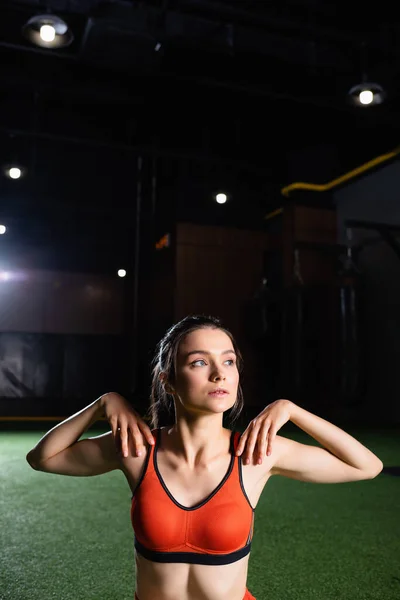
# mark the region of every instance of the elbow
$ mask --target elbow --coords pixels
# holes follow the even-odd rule
[[[30,451],[26,456],[26,459],[31,468],[35,470],[39,470],[38,465],[38,464],[35,460],[33,455],[32,455]]]
[[[371,479],[372,479],[378,476],[382,471],[384,466],[382,462],[383,461],[379,461],[378,465],[376,466],[369,477]]]

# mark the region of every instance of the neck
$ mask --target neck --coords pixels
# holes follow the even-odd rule
[[[222,420],[218,414],[218,419],[206,419],[202,421],[197,420],[194,422],[183,418],[179,418],[173,427],[167,429],[168,443],[175,453],[190,469],[201,468],[210,468],[212,462],[216,460],[222,454],[226,454],[228,431],[222,427]]]

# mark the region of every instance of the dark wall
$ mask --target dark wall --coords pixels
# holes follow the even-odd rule
[[[60,333],[71,334],[122,334],[124,325],[124,294],[125,280],[116,276],[96,275],[89,273],[63,273],[58,271],[36,270],[22,267],[16,268],[12,267],[0,272],[0,332]]]
[[[398,367],[400,360],[400,259],[378,233],[364,229],[353,229],[353,241],[355,245],[370,240],[360,252],[358,263],[363,284],[363,334],[365,341],[365,358],[366,394],[365,403],[361,409],[374,416],[379,410],[379,420],[398,424],[400,420],[400,404],[398,400],[400,392],[400,372]],[[334,199],[337,207],[338,235],[340,243],[346,243],[345,220],[352,219],[383,223],[400,227],[400,207],[398,196],[400,181],[400,165],[397,161],[349,185],[334,194]]]
[[[64,273],[57,271],[34,270],[21,266],[1,272],[0,289],[0,416],[64,416],[80,409],[100,395],[113,389],[122,390],[126,383],[128,341],[125,334],[124,280],[110,276],[101,276],[88,273]]]

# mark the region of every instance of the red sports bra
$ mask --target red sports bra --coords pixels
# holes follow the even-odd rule
[[[230,442],[231,461],[227,473],[219,485],[205,500],[190,508],[183,506],[175,500],[167,488],[157,467],[157,452],[160,441],[160,429],[155,429],[151,431],[156,441],[154,446],[149,446],[143,472],[132,497],[131,518],[135,536],[135,547],[137,552],[149,560],[157,562],[193,563],[211,565],[220,565],[233,563],[250,553],[254,524],[254,510],[247,496],[243,485],[241,456],[236,457],[235,453],[241,433],[232,431]]]

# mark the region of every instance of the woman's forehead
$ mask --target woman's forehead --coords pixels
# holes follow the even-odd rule
[[[211,353],[217,351],[217,352],[232,349],[233,351],[233,345],[229,336],[223,331],[219,329],[212,329],[208,328],[206,329],[199,329],[189,333],[182,340],[179,346],[179,354],[184,354],[196,350],[203,350]]]

